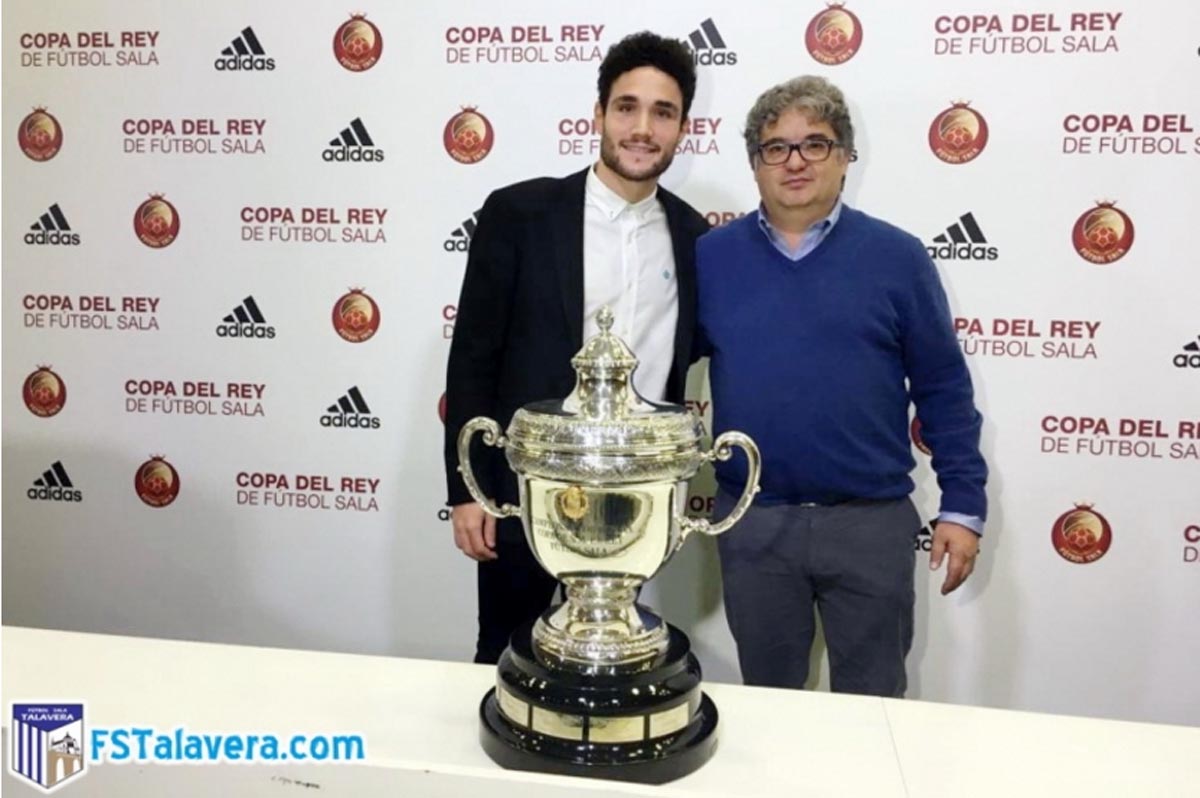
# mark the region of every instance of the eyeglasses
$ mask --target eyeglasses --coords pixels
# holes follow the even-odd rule
[[[811,137],[795,143],[779,140],[772,140],[761,144],[756,148],[762,163],[771,166],[784,164],[789,160],[792,152],[796,151],[805,162],[821,162],[827,160],[835,147],[840,147],[844,145],[831,139],[818,137]]]

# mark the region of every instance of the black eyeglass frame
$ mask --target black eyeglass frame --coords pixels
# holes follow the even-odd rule
[[[800,158],[807,163],[819,163],[827,161],[836,147],[845,147],[842,143],[835,140],[823,137],[811,137],[798,142],[788,142],[780,140],[772,140],[761,143],[756,147],[756,152],[762,164],[769,166],[776,166],[786,164],[790,159],[793,151],[799,154]],[[821,143],[827,145],[826,153],[824,157],[816,159],[805,157],[802,149],[806,144]],[[788,148],[786,156],[780,160],[772,162],[765,157],[764,148],[769,145],[784,145]],[[848,150],[848,159],[852,162],[857,160],[857,150]]]

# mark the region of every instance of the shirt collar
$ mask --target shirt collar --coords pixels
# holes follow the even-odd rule
[[[597,175],[595,165],[588,170],[586,181],[586,196],[611,221],[616,219],[627,209],[640,219],[647,213],[657,207],[657,191],[653,192],[647,197],[635,203],[630,203],[606,185]]]
[[[818,232],[828,232],[838,221],[842,211],[843,205],[840,194],[832,210],[827,216],[812,223],[805,231],[805,235]],[[759,228],[773,241],[782,238],[780,231],[771,224],[767,217],[765,208],[760,201],[758,212]]]

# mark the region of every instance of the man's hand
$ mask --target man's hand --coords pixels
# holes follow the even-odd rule
[[[946,595],[958,588],[972,573],[979,550],[979,536],[971,530],[958,524],[947,522],[938,522],[934,528],[932,547],[930,555],[930,568],[935,571],[940,567],[945,554],[949,552],[949,564],[944,582],[941,588],[941,594]]]
[[[453,506],[451,515],[455,544],[467,556],[478,561],[495,560],[498,556],[495,551],[496,519],[485,512],[479,503],[472,502]]]

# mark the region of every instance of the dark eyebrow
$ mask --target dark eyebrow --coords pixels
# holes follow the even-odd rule
[[[653,107],[669,109],[678,112],[680,107],[672,102],[664,100],[658,100],[653,103]],[[611,98],[611,102],[640,102],[640,98],[635,95],[626,94]]]
[[[837,142],[833,139],[822,134],[812,133],[800,141],[823,141],[833,143]],[[761,146],[778,143],[790,144],[792,142],[780,137],[775,137],[770,139],[760,142]]]

